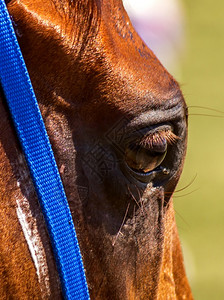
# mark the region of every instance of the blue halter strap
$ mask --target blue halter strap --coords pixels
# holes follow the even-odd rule
[[[61,282],[64,299],[83,300],[89,299],[88,289],[87,285],[81,256],[77,238],[71,214],[61,180],[56,164],[49,140],[31,83],[12,25],[4,0],[0,0],[0,82],[12,116],[16,130],[26,158],[46,223],[51,241]]]

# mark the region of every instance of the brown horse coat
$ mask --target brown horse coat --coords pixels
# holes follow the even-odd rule
[[[84,262],[91,299],[193,299],[184,270],[180,244],[175,222],[172,195],[182,170],[186,147],[187,125],[187,108],[177,83],[140,39],[134,30],[120,0],[46,0],[10,0],[8,6],[41,110],[54,152],[72,213]],[[60,285],[47,233],[32,183],[5,104],[2,93],[0,99],[0,171],[0,215],[0,299],[61,299]],[[142,162],[140,168],[139,153],[146,159],[145,152],[134,153],[136,148],[141,152],[143,146],[149,150],[151,159],[160,158],[160,152],[166,154],[164,160],[150,172],[143,171]]]

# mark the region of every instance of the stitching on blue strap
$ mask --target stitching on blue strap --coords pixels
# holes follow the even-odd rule
[[[74,299],[84,300],[89,299],[89,295],[81,256],[77,238],[71,214],[61,180],[54,157],[49,140],[30,80],[13,28],[4,0],[0,0],[0,80],[16,129],[21,144],[28,164],[38,197],[45,219],[53,248],[54,253],[60,278],[64,297],[67,299]]]

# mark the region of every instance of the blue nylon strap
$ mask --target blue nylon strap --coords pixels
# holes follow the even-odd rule
[[[81,255],[71,214],[60,177],[40,111],[32,87],[29,77],[11,22],[4,0],[0,0],[0,81],[11,112],[18,136],[22,146],[31,174],[41,207],[44,215],[51,241],[61,282],[64,297],[67,299],[77,300],[84,300],[89,299],[88,289],[84,272]]]

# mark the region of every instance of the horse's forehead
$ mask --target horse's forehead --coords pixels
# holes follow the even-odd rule
[[[171,75],[166,71],[152,52],[143,42],[134,29],[123,7],[121,0],[98,1],[94,0],[85,1],[81,0],[77,1],[72,5],[68,0],[61,1],[49,0],[43,3],[39,0],[24,0],[18,6],[25,6],[12,15],[20,15],[17,22],[21,22],[22,17],[26,17],[26,35],[30,35],[31,44],[35,46],[31,48],[25,39],[22,47],[27,48],[23,52],[30,68],[31,72],[35,69],[34,78],[38,72],[53,72],[61,75],[46,78],[51,85],[62,86],[64,97],[75,99],[77,106],[82,107],[83,115],[97,123],[103,114],[106,119],[108,114],[114,116],[118,113],[136,116],[145,111],[169,106],[178,97],[182,102],[183,99],[178,85]],[[32,33],[39,32],[34,43]],[[44,37],[44,44],[38,41]],[[46,65],[51,52],[50,63]],[[37,46],[38,52],[33,53]],[[52,83],[49,82],[52,78]]]
[[[94,73],[98,69],[97,77],[92,76],[94,90],[98,87],[99,93],[94,99],[94,103],[97,103],[97,96],[101,103],[98,105],[102,105],[102,99],[98,95],[104,95],[104,99],[108,104],[105,108],[116,106],[120,111],[124,111],[133,115],[137,115],[143,111],[149,109],[154,109],[160,106],[168,106],[176,97],[179,101],[184,101],[177,82],[173,78],[161,64],[154,54],[144,43],[135,31],[130,21],[128,16],[122,6],[121,1],[108,1],[102,3],[101,17],[99,29],[93,47],[97,54],[103,61],[100,66],[97,62],[94,66]]]
[[[119,92],[125,85],[126,91],[135,93],[138,90],[138,94],[133,97],[139,96],[143,99],[142,95],[149,91],[160,99],[165,98],[172,98],[168,93],[171,87],[178,88],[174,80],[163,67],[153,53],[142,41],[134,29],[123,7],[121,0],[113,0],[103,1],[91,0],[85,1],[81,0],[74,2],[67,0],[62,1],[54,0],[49,0],[44,2],[41,0],[24,0],[21,2],[12,2],[12,5],[20,7],[17,11],[13,11],[20,23],[25,17],[26,26],[30,27],[40,34],[46,35],[45,40],[51,34],[53,39],[57,39],[62,47],[64,42],[67,52],[71,52],[69,56],[76,55],[81,43],[86,45],[81,47],[84,54],[81,61],[88,65],[93,63],[94,72],[98,69],[101,74],[105,71],[101,68],[107,69],[107,85],[109,82],[116,86],[116,79],[118,87],[114,86]],[[90,40],[91,47],[85,47]],[[53,37],[53,31],[57,35]],[[99,60],[101,60],[101,66],[99,66]],[[86,43],[85,39],[89,41]]]

